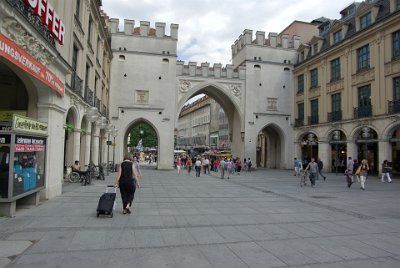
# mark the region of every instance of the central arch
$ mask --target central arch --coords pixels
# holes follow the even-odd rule
[[[230,141],[231,143],[231,150],[233,156],[239,156],[243,155],[244,151],[244,143],[241,137],[241,134],[244,130],[243,117],[243,113],[241,108],[239,104],[240,102],[240,95],[236,96],[230,93],[230,89],[225,86],[218,83],[213,83],[207,82],[205,83],[201,83],[193,87],[186,92],[180,96],[180,99],[178,105],[178,109],[176,113],[175,126],[177,126],[178,119],[182,109],[183,109],[185,103],[191,98],[195,96],[200,94],[204,94],[210,97],[216,101],[221,107],[224,111],[228,119]]]

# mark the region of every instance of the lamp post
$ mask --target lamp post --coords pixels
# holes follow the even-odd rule
[[[338,156],[339,158],[338,144],[341,138],[341,134],[340,131],[337,130],[333,132],[333,138],[335,142],[336,148],[336,159],[335,163],[336,175],[337,177],[338,171],[338,159],[339,161]]]
[[[93,140],[93,131],[94,127],[93,125],[98,119],[98,111],[97,107],[91,107],[86,111],[85,115],[87,116],[87,119],[90,123],[91,128],[90,143],[89,164],[90,163],[92,162],[92,158],[93,152],[92,154]]]
[[[113,136],[113,162],[112,160],[113,164],[113,169],[115,166],[115,149],[116,143],[115,145],[115,140],[118,135],[118,131],[115,127],[115,125],[111,131],[111,135]]]
[[[113,125],[112,124],[108,124],[105,129],[105,131],[107,134],[107,163],[106,167],[107,173],[107,177],[109,174],[109,148],[111,144],[109,143],[111,143],[110,138],[110,133],[113,128]]]
[[[367,142],[368,144],[367,139],[372,135],[369,133],[371,129],[368,127],[363,127],[362,130],[362,136],[364,140],[365,147],[364,154],[364,159],[368,160],[367,159],[367,151],[368,149],[367,144]]]
[[[105,130],[107,126],[107,118],[103,116],[103,117],[100,118],[96,123],[100,129]],[[102,137],[100,134],[99,139],[99,165],[103,164],[102,163],[102,156],[103,146]]]

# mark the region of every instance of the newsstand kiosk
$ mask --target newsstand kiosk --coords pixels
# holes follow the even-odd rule
[[[0,215],[5,216],[15,216],[17,202],[20,204],[30,204],[37,205],[39,202],[40,190],[45,189],[45,169],[46,159],[47,123],[38,121],[21,115],[14,114],[12,122],[0,122]]]

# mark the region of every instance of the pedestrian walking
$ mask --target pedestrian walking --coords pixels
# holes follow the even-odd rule
[[[190,157],[189,157],[186,162],[186,166],[188,171],[189,176],[191,174],[192,166],[192,161]]]
[[[231,158],[229,160],[228,158],[226,165],[225,164],[227,173],[227,179],[231,178],[230,177],[230,173],[233,173],[235,171],[234,168],[233,162]]]
[[[303,166],[300,160],[298,160],[295,156],[294,161],[294,176],[296,176],[300,175],[300,173],[303,168]]]
[[[252,162],[250,158],[248,158],[247,163],[247,171],[250,172],[251,172]]]
[[[353,179],[354,165],[354,160],[353,162],[352,157],[348,157],[347,167],[346,171],[346,175],[347,185],[349,189],[353,183]]]
[[[319,169],[318,176],[319,174],[322,178],[323,176],[324,182],[326,179],[326,177],[322,174],[323,164],[322,160],[319,158],[318,159],[318,163],[317,161],[318,167],[318,171]],[[318,177],[317,178],[318,180]]]
[[[225,173],[227,170],[227,160],[226,158],[222,158],[220,162],[220,169],[221,175],[221,179],[224,179],[225,175]]]
[[[308,164],[305,170],[307,171],[308,169],[310,172],[309,178],[312,186],[313,187],[315,187],[315,182],[318,172],[318,164],[316,163],[314,158],[311,158],[311,162],[309,163]]]
[[[210,162],[207,156],[206,156],[204,160],[204,174],[210,174]]]
[[[365,190],[365,184],[367,177],[369,169],[368,161],[365,159],[363,159],[360,165],[360,181],[361,185],[360,189]]]
[[[182,165],[182,161],[180,157],[178,157],[176,161],[176,166],[178,174],[179,176],[181,169]]]
[[[124,161],[119,164],[118,173],[115,182],[115,186],[119,185],[123,207],[123,214],[130,214],[131,212],[130,208],[132,207],[132,203],[134,198],[136,187],[140,188],[138,176],[136,169],[136,165],[133,162],[133,158],[129,155],[124,156]]]
[[[242,167],[242,163],[239,157],[237,157],[235,162],[233,163],[235,163],[235,167],[238,175],[240,175],[240,174]]]
[[[385,175],[387,178],[389,183],[393,182],[392,181],[391,177],[390,179],[390,175],[391,167],[389,165],[387,160],[384,160],[382,164],[382,172],[381,181],[384,182],[385,182],[384,179]]]
[[[196,177],[200,177],[201,170],[202,164],[200,156],[199,158],[198,156],[195,162],[195,165]]]

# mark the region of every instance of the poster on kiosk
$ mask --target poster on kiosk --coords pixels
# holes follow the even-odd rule
[[[0,199],[15,200],[29,194],[43,189],[45,184],[45,164],[46,154],[47,132],[47,123],[16,114],[14,113],[11,126],[8,131],[0,130]]]

